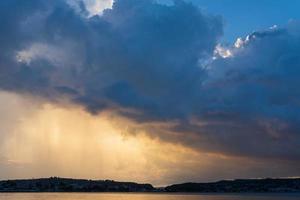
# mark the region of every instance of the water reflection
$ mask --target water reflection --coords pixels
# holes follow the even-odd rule
[[[4,193],[0,195],[0,200],[296,200],[300,200],[300,194],[254,194],[232,195],[228,194],[224,195],[220,195],[186,194],[150,194],[132,193],[128,194],[120,193],[88,193],[90,194],[82,193]]]

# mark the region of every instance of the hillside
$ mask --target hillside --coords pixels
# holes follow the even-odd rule
[[[93,180],[68,179],[64,178],[59,178],[54,177],[54,178],[35,179],[21,180],[14,180],[0,181],[0,192],[150,192],[154,190],[153,186],[149,184],[141,184],[130,182],[119,182],[108,180],[101,180],[97,181]]]
[[[186,183],[173,185],[165,187],[165,191],[170,192],[195,192],[216,193],[231,192],[229,193],[245,192],[249,193],[250,192],[258,193],[263,192],[300,192],[300,179],[243,179],[238,180],[228,181],[222,181],[210,183]]]

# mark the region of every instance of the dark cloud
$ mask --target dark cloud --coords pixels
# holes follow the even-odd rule
[[[279,159],[300,160],[300,112],[299,108],[300,98],[299,87],[300,63],[299,55],[300,49],[300,26],[294,21],[282,29],[276,28],[260,32],[255,32],[239,42],[235,47],[230,48],[231,56],[224,58],[220,56],[211,61],[218,40],[222,35],[222,19],[217,16],[204,15],[197,7],[182,1],[176,1],[170,6],[160,4],[150,0],[117,0],[112,9],[105,10],[103,15],[89,18],[83,4],[80,5],[81,10],[75,10],[64,1],[29,0],[21,3],[15,0],[0,2],[0,40],[2,44],[0,51],[0,85],[1,89],[30,93],[56,100],[63,96],[78,104],[83,105],[90,113],[96,113],[106,109],[113,109],[123,115],[140,123],[161,122],[176,124],[167,128],[147,127],[154,134],[165,140],[179,142],[197,149],[240,156],[267,157],[271,159]]]
[[[36,8],[24,10],[24,17],[9,19],[15,22],[14,29],[18,29],[16,38],[23,37],[25,31],[29,36],[26,38],[18,41],[18,45],[10,49],[9,62],[2,64],[3,74],[2,88],[28,91],[34,88],[42,93],[51,93],[58,88],[68,88],[68,90],[78,90],[74,101],[85,105],[91,112],[95,113],[105,106],[94,105],[96,101],[108,107],[112,105],[139,111],[135,119],[152,120],[183,118],[190,113],[192,109],[189,105],[198,94],[194,92],[198,90],[205,75],[205,71],[199,66],[199,60],[209,58],[212,54],[218,38],[222,35],[222,22],[219,17],[203,15],[197,7],[182,1],[176,1],[173,6],[162,5],[148,0],[120,0],[115,2],[113,9],[106,10],[102,16],[96,16],[89,18],[79,14],[67,4],[62,1],[57,0],[51,3],[36,0],[39,4],[33,0],[28,1],[28,5],[34,4]],[[26,5],[13,4],[9,6],[23,10]],[[5,65],[10,65],[13,72],[8,73]],[[28,32],[32,26],[34,31]],[[8,30],[7,34],[15,31]],[[11,18],[5,15],[5,19]]]
[[[240,46],[231,49],[233,56],[225,59],[221,58],[217,59],[212,63],[208,72],[209,75],[204,87],[208,91],[206,94],[210,107],[206,113],[208,117],[202,115],[200,120],[207,121],[207,125],[203,126],[199,131],[212,136],[213,141],[217,137],[217,146],[237,153],[258,156],[279,157],[283,158],[300,159],[299,143],[300,135],[299,123],[300,117],[299,103],[300,95],[298,88],[300,84],[299,80],[300,70],[300,60],[298,55],[300,51],[300,32],[293,27],[298,26],[296,22],[292,22],[284,28],[274,28],[260,32],[255,32],[244,39],[240,41]]]

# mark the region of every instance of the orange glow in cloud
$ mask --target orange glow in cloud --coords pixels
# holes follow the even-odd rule
[[[9,93],[0,92],[0,110],[2,114],[0,130],[0,175],[1,179],[44,177],[56,176],[77,178],[100,179],[111,179],[123,181],[149,182],[157,186],[186,181],[208,181],[226,178],[241,178],[241,174],[248,175],[247,170],[255,168],[258,173],[264,173],[265,166],[258,161],[245,158],[237,158],[218,153],[200,152],[181,145],[179,142],[173,143],[153,137],[146,131],[152,131],[146,126],[143,130],[143,124],[138,124],[116,115],[112,112],[104,112],[98,115],[91,115],[83,109],[74,105],[62,106],[51,104],[39,103],[31,98]],[[157,128],[172,125],[159,123],[153,125]],[[249,177],[254,177],[250,173]]]
[[[7,162],[11,164],[11,169],[7,178],[58,176],[68,177],[102,179],[132,180],[143,182],[147,182],[156,180],[158,184],[163,177],[169,173],[169,166],[163,166],[166,165],[179,163],[187,154],[192,155],[193,151],[177,145],[164,143],[156,139],[152,139],[148,137],[143,133],[132,135],[127,131],[126,122],[121,122],[122,119],[107,113],[95,116],[88,113],[81,108],[73,107],[66,108],[50,104],[43,104],[34,111],[21,117],[11,134],[8,135],[2,143],[2,151],[7,159]],[[16,96],[10,96],[10,98],[19,98]]]

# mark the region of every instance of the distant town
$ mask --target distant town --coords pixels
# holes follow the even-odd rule
[[[0,192],[166,192],[173,193],[178,192],[217,193],[285,193],[300,192],[300,178],[290,179],[247,179],[229,180],[207,183],[187,183],[172,185],[160,188],[156,188],[149,184],[142,184],[131,182],[120,182],[109,180],[91,180],[75,179],[52,177],[50,178],[19,180],[8,180],[0,181]]]

